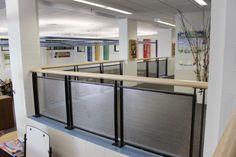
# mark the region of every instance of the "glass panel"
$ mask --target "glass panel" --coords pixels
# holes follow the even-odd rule
[[[119,65],[104,65],[104,73],[107,74],[120,74],[119,67]]]
[[[164,60],[160,60],[159,63],[159,76],[165,76],[166,70],[166,61]]]
[[[72,99],[73,108],[74,124],[79,127],[91,131],[105,135],[109,136],[114,137],[114,91],[113,87],[89,84],[74,82],[72,82],[72,93],[73,101]]]
[[[137,62],[138,70],[138,76],[146,76],[146,63],[144,62],[139,62],[138,64]]]
[[[124,125],[125,141],[130,143],[150,149],[155,151],[159,151],[159,150],[173,154],[187,157],[189,152],[190,134],[191,122],[192,96],[186,96],[166,94],[154,92],[136,90],[132,89],[124,89]]]
[[[149,64],[149,77],[156,77],[157,76],[156,72],[157,74],[157,65],[156,61],[150,61]]]
[[[55,119],[64,122],[66,122],[66,112],[65,97],[65,93],[64,80],[52,80],[40,78],[38,78],[38,84],[39,96],[40,112],[41,114]]]

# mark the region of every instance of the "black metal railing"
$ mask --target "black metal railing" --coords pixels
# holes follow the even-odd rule
[[[161,77],[165,77],[169,76],[168,71],[168,57],[165,57],[161,58],[145,59],[139,59],[138,64],[138,75],[141,76],[150,77],[154,77],[158,78]]]
[[[114,146],[121,147],[128,145],[153,153],[168,157],[183,156],[185,157],[202,156],[202,152],[204,135],[205,97],[205,89],[199,90],[202,92],[203,96],[202,104],[197,104],[197,88],[193,88],[193,94],[165,91],[161,91],[150,89],[139,88],[138,86],[130,87],[124,86],[123,81],[114,80],[114,84],[105,84],[102,82],[88,82],[76,79],[71,79],[74,77],[67,76],[55,78],[55,75],[52,79],[47,75],[39,75],[34,71],[32,75],[33,83],[35,114],[36,117],[44,116],[62,123],[66,125],[65,127],[70,130],[76,128],[114,141]],[[43,105],[54,106],[51,104],[44,104],[45,102],[41,97],[39,92],[41,88],[47,88],[41,91],[41,95],[50,95],[50,93],[42,93],[42,91],[47,91],[48,88],[55,88],[55,85],[50,86],[39,83],[47,80],[64,82],[64,93],[65,97],[57,102],[64,103],[62,110],[65,106],[66,112],[65,118],[63,121],[53,114],[57,113],[58,115],[57,107],[50,109],[54,112],[46,115],[44,111],[47,111],[47,107],[39,108]],[[162,135],[172,135],[174,134],[181,135],[182,139],[185,143],[177,143],[173,146],[179,146],[179,148],[186,148],[182,151],[175,149],[174,150],[167,148],[174,143],[170,141],[174,139],[159,139]],[[79,123],[83,119],[86,123],[86,116],[89,117],[94,114],[98,114],[99,110],[107,109],[108,107],[110,112],[104,112],[91,120],[96,120],[94,123],[98,125],[98,129],[93,126],[89,126],[85,123]],[[95,112],[91,112],[84,116],[88,110],[87,107],[93,103],[97,106],[105,103],[106,101],[108,105],[103,108],[97,107]],[[179,118],[180,123],[187,123],[183,125],[182,132],[175,129],[175,120]],[[196,108],[200,105],[201,107],[201,112],[200,116],[201,121],[196,124]],[[200,142],[197,150],[196,147],[196,128],[200,127],[199,138]],[[91,88],[87,95],[94,94],[87,98],[81,92],[89,88]],[[101,130],[104,126],[109,124],[110,130]],[[179,103],[170,101],[172,97],[177,98],[174,100],[180,100]],[[177,112],[173,112],[171,109],[173,106],[178,108]],[[166,122],[169,129],[163,129]],[[100,117],[106,113],[106,117],[102,118]],[[104,119],[109,119],[105,124]],[[181,108],[185,103],[185,109]],[[161,141],[164,143],[158,143],[158,139]],[[145,137],[151,138],[148,141]],[[106,88],[106,90],[101,90],[101,88]],[[166,112],[163,116],[161,112]],[[75,118],[79,122],[75,123]],[[162,128],[164,132],[159,132]],[[111,129],[115,133],[110,133]],[[120,69],[122,68],[122,64],[120,64]],[[158,124],[163,124],[163,126],[159,126]],[[120,74],[124,73],[120,70]],[[99,92],[103,94],[98,95]],[[109,100],[103,100],[109,98]],[[159,109],[165,109],[162,111]],[[95,99],[95,101],[90,100]]]

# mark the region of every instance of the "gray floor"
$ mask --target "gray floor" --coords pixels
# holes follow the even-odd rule
[[[189,148],[191,111],[192,97],[184,96],[178,96],[174,95],[128,89],[124,89],[124,122],[125,140],[128,142],[151,149],[155,151],[159,150],[186,157],[188,156]],[[110,136],[114,136],[114,124],[113,120],[114,114],[114,94],[113,87],[78,83],[72,83],[72,90],[74,122],[76,126]],[[40,99],[41,104],[46,104],[45,106],[41,105],[41,112],[45,115],[52,117],[65,122],[66,120],[64,88],[64,82],[62,81],[46,80],[48,81],[40,81],[39,89],[41,94]],[[200,112],[201,105],[197,105],[196,117],[195,142],[194,156],[198,157],[200,119],[201,111]],[[158,86],[143,84],[137,86],[155,89],[169,91],[173,91],[173,86]]]

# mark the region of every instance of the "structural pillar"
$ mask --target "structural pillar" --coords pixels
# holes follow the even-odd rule
[[[130,59],[130,49],[129,44],[130,40],[134,40],[137,41],[137,21],[134,21],[126,18],[124,19],[120,19],[119,22],[119,47],[120,51],[119,58],[121,60],[125,60],[123,67],[123,74],[126,75],[137,76],[137,61],[134,59]],[[137,48],[136,51],[137,53]]]
[[[236,85],[236,45],[235,47],[236,39],[236,31],[235,29],[236,25],[236,21],[232,20],[236,13],[235,6],[236,8],[236,0],[214,0],[211,4],[212,7],[211,12],[211,34],[210,67],[208,97],[207,110],[206,123],[206,127],[204,157],[210,157],[212,156],[221,137],[236,107],[236,91],[235,93]]]
[[[11,65],[11,72],[13,84],[14,94],[14,100],[16,121],[18,134],[21,138],[25,132],[25,128],[27,123],[27,116],[33,115],[34,107],[32,84],[32,76],[30,70],[40,66],[40,51],[39,28],[38,21],[37,0],[6,0],[6,8],[8,27],[9,45],[10,49]]]

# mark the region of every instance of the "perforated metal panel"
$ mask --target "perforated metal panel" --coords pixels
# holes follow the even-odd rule
[[[129,89],[124,89],[124,125],[125,141],[133,144],[147,148],[151,150],[158,151],[162,151],[181,156],[187,157],[189,152],[190,135],[191,121],[192,97],[188,96],[175,95],[144,91]]]

